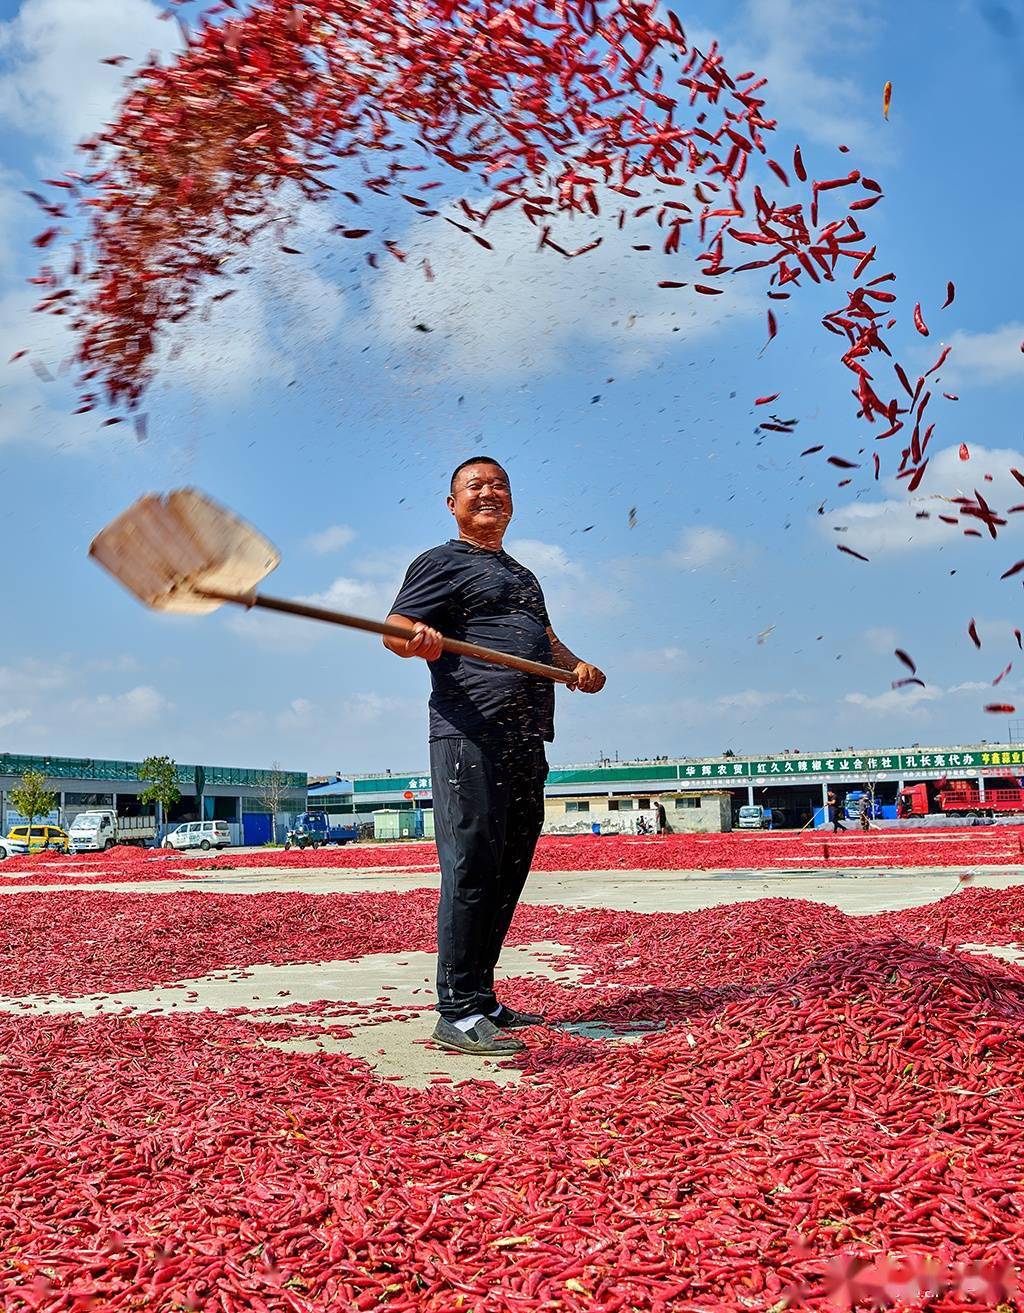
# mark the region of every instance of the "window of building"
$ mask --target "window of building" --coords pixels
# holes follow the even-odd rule
[[[701,806],[701,797],[677,797],[675,800],[675,807],[677,810],[688,809],[699,809]]]
[[[74,807],[79,809],[108,807],[113,807],[113,794],[97,792],[66,792],[64,796],[64,803],[66,808]]]
[[[590,812],[590,805],[589,801],[567,801],[565,804],[565,809],[567,813],[574,812]]]
[[[623,811],[630,811],[635,809],[635,803],[633,799],[630,799],[620,799],[618,803],[619,809]]]
[[[608,811],[618,811],[620,806],[619,800],[615,799],[608,799],[607,806]]]
[[[650,798],[640,798],[638,801],[638,805],[640,809],[650,809],[651,805],[651,802]]]

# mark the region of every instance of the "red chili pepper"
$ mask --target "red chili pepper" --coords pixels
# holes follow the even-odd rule
[[[976,648],[981,649],[981,641],[978,634],[975,620],[972,618],[969,623],[967,632]]]
[[[772,341],[777,334],[777,322],[775,314],[770,308],[767,312],[768,342]]]
[[[922,336],[928,336],[929,332],[922,315],[920,304],[918,303],[914,309],[914,323],[917,330]]]

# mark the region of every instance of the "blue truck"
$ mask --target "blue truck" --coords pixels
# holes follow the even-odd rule
[[[845,796],[845,819],[855,821],[860,820],[860,807],[862,799],[867,797],[869,801],[869,818],[874,819],[880,819],[884,816],[881,802],[876,798],[873,802],[867,790],[850,789]]]
[[[350,842],[355,842],[358,836],[357,828],[354,817],[350,823],[340,824],[338,817],[329,817],[327,813],[322,811],[306,812],[300,814],[296,819],[294,826],[288,830],[284,846],[286,850],[295,847],[302,849],[309,847],[315,848],[332,843],[342,846]]]

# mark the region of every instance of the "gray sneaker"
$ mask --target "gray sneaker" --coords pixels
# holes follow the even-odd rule
[[[509,1056],[524,1050],[526,1046],[519,1039],[501,1032],[489,1017],[484,1017],[468,1030],[464,1031],[445,1019],[439,1017],[432,1036],[433,1041],[446,1048],[481,1056]]]

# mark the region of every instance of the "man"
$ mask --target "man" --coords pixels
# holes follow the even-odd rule
[[[441,893],[438,911],[437,1025],[432,1038],[447,1047],[482,1055],[508,1055],[525,1047],[510,1031],[543,1020],[502,1006],[494,994],[494,971],[529,869],[544,817],[545,743],[553,738],[554,684],[548,680],[442,651],[441,636],[463,639],[573,672],[575,689],[596,694],[606,682],[602,671],[574,655],[553,633],[537,577],[501,548],[514,509],[508,474],[492,457],[474,457],[453,471],[447,505],[456,522],[459,537],[423,553],[410,565],[388,621],[415,630],[411,639],[384,638],[385,646],[401,657],[421,657],[431,664],[430,752],[435,831],[441,869]]]
[[[827,800],[830,814],[829,818],[833,824],[833,833],[837,833],[840,830],[846,831],[846,827],[843,823],[844,804],[840,802],[834,792],[829,791]]]
[[[668,830],[666,809],[660,801],[655,800],[654,807],[656,815],[656,831],[658,835],[662,835],[666,834]]]

